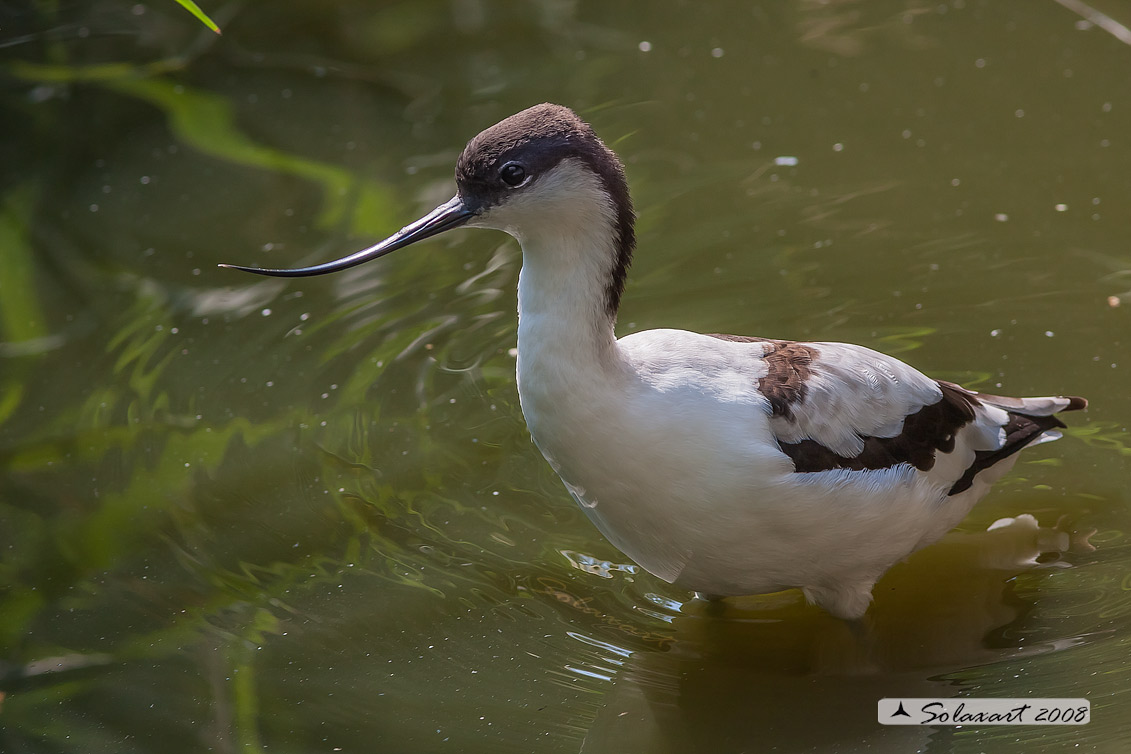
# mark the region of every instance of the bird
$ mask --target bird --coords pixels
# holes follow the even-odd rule
[[[375,245],[331,262],[291,270],[219,265],[262,275],[300,277],[341,271],[458,227],[501,229],[518,240],[523,258],[518,281],[517,386],[521,409],[534,443],[588,518],[615,547],[657,578],[711,600],[800,589],[807,601],[844,620],[862,619],[870,606],[874,584],[889,568],[957,526],[1028,445],[1060,437],[1060,412],[1087,408],[1087,400],[1073,396],[1013,398],[986,394],[927,376],[902,361],[860,345],[652,329],[616,338],[616,319],[635,247],[634,212],[623,163],[585,121],[564,105],[539,104],[506,118],[472,138],[456,161],[454,198]]]

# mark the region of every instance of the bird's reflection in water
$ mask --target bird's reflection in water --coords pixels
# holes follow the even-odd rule
[[[805,605],[798,591],[712,603],[695,600],[684,604],[672,620],[672,641],[667,649],[632,653],[585,739],[583,753],[611,752],[856,751],[920,749],[934,732],[930,728],[881,726],[876,720],[877,700],[884,697],[948,697],[961,689],[942,677],[948,672],[1051,649],[1001,641],[1022,625],[1034,605],[1019,598],[1009,582],[1018,573],[1061,559],[1067,552],[1093,549],[1087,541],[1092,532],[1072,532],[1062,520],[1053,527],[1041,527],[1031,515],[996,522],[986,532],[955,532],[896,567],[876,586],[875,601],[863,624],[851,625]]]

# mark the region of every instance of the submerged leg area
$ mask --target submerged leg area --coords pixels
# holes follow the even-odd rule
[[[872,590],[875,580],[848,585],[826,586],[806,586],[801,589],[807,601],[825,610],[835,617],[848,621],[857,621],[864,616],[872,602]]]

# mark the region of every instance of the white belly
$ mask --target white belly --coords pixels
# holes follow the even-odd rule
[[[724,403],[689,390],[682,396],[642,391],[607,401],[590,392],[583,411],[524,395],[523,408],[536,443],[589,518],[611,542],[642,567],[662,579],[696,591],[720,595],[765,593],[785,588],[874,581],[885,569],[956,525],[977,499],[966,495],[947,498],[945,491],[908,465],[876,472],[833,471],[799,474],[774,441],[764,408],[756,402]]]

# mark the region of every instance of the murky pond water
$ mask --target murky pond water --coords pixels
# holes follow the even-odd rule
[[[170,2],[21,3],[0,10],[3,123],[0,231],[0,750],[15,752],[358,752],[1125,751],[1131,744],[1131,551],[1129,510],[1131,323],[1131,12],[1123,2],[836,1],[764,3],[265,2],[206,7],[225,29],[218,39]],[[879,582],[866,638],[787,591],[710,609],[634,567],[591,527],[528,439],[514,387],[516,244],[501,234],[467,230],[329,278],[267,281],[216,268],[218,261],[294,267],[363,247],[450,196],[453,160],[469,137],[508,114],[545,99],[574,106],[625,159],[638,209],[640,245],[617,332],[656,327],[856,342],[899,355],[932,375],[1007,394],[1079,393],[1093,402],[1059,442],[1028,451],[1014,473],[942,542],[914,556]],[[876,699],[887,696],[1089,697],[1094,721],[1086,727],[892,728],[876,724]]]

